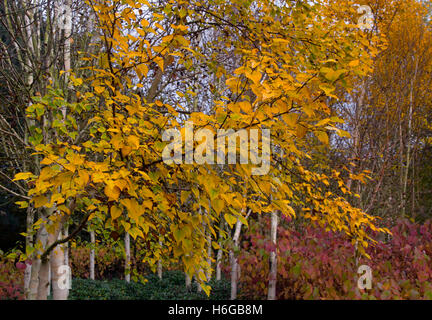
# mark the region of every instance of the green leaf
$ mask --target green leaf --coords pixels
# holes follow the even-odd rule
[[[301,264],[299,263],[297,263],[293,268],[292,270],[293,274],[297,277],[301,274]]]

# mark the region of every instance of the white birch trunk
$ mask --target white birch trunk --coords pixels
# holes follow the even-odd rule
[[[50,259],[50,262],[48,266],[48,280],[47,293],[47,297],[49,297],[51,293],[51,289],[52,277],[51,272],[52,268],[51,265],[52,261]]]
[[[272,251],[270,255],[270,269],[268,289],[268,300],[276,300],[276,295],[277,273],[277,250],[275,247],[275,251]],[[278,217],[278,212],[274,211],[271,216],[271,238],[272,244],[276,247],[277,243],[277,239]]]
[[[68,84],[69,78],[69,74],[71,67],[71,36],[72,32],[71,27],[72,26],[71,21],[72,17],[65,17],[68,21],[68,18],[70,22],[65,23],[64,36],[64,67],[66,72],[65,75],[65,82],[66,88],[69,88]],[[72,2],[71,0],[65,0],[65,6],[71,8]],[[67,110],[65,106],[64,108],[63,106],[62,111],[64,119],[66,119],[67,114]]]
[[[69,245],[70,244],[66,243],[63,245],[64,249],[64,264],[68,266],[69,266]],[[66,239],[69,235],[69,227],[67,224],[64,228],[64,236]]]
[[[208,267],[205,274],[206,276],[207,281],[209,281],[211,280],[211,276],[212,258],[212,236],[210,230],[210,225],[207,225],[207,230],[206,234],[207,240],[207,263]],[[212,208],[210,200],[209,201],[209,211],[211,211],[211,207]]]
[[[206,272],[206,276],[208,282],[209,281],[211,280],[211,272],[212,260],[211,262],[212,256],[212,240],[210,232],[208,230],[207,235],[207,263],[209,267],[208,268]]]
[[[33,209],[30,205],[27,210],[26,228],[27,232],[26,241],[26,248],[32,246],[33,244],[33,237],[31,234],[33,224],[34,220],[34,211]],[[29,292],[31,276],[31,270],[32,266],[31,264],[26,262],[26,267],[24,277],[24,290],[26,297],[28,296]]]
[[[238,272],[238,266],[236,254],[234,251],[238,248],[238,243],[241,231],[242,224],[240,220],[238,220],[235,227],[235,231],[233,239],[233,247],[229,252],[231,268],[231,300],[236,300],[237,298],[237,292]]]
[[[221,279],[221,267],[222,253],[223,255],[222,249],[219,249],[217,254],[216,267],[216,281],[220,281]]]
[[[49,275],[50,267],[49,259],[46,261],[42,261],[40,266],[39,275],[39,281],[37,291],[37,300],[47,300],[49,283]]]
[[[38,299],[38,291],[40,280],[40,273],[42,266],[42,262],[39,256],[43,253],[42,250],[38,250],[33,257],[32,262],[31,274],[29,287],[29,291],[27,296],[27,300],[34,300]],[[48,233],[46,230],[45,225],[42,225],[40,229],[38,230],[36,238],[36,243],[40,243],[42,245],[42,249],[46,247],[48,240]],[[46,218],[43,215],[42,218]]]
[[[47,300],[49,292],[51,276],[50,272],[51,258],[51,253],[46,259],[41,261],[41,264],[39,272],[39,280],[37,292],[37,300]],[[54,233],[47,233],[47,242],[45,248],[45,250],[51,246],[61,235],[61,231],[63,227],[63,222],[59,222],[56,227]],[[51,216],[55,210],[54,208],[46,209],[47,213],[47,217]],[[60,258],[58,260],[61,266],[64,262],[64,254],[59,254]],[[53,251],[58,250],[62,251],[62,247],[56,246]]]
[[[406,213],[407,194],[407,190],[409,173],[411,162],[411,153],[412,145],[411,141],[412,129],[413,116],[414,98],[413,100],[414,84],[417,78],[418,66],[418,59],[416,62],[414,77],[411,80],[410,97],[409,112],[408,125],[407,144],[406,165],[403,184],[402,210],[401,213],[402,217],[404,217]]]
[[[90,259],[89,263],[90,263],[89,269],[90,267],[90,278],[91,280],[95,280],[95,240],[95,233],[96,232],[92,231],[90,233],[91,242]]]
[[[125,261],[125,281],[129,283],[131,279],[130,270],[131,272],[131,264],[130,245],[130,237],[129,233],[126,233],[125,236],[125,252],[126,256]]]
[[[24,278],[24,290],[27,298],[33,297],[34,300],[35,296],[35,289],[33,286],[33,296],[30,292],[30,284],[32,275],[31,274],[32,264],[26,264],[26,268]],[[30,88],[34,80],[33,73],[31,66],[31,62],[29,58],[27,58],[25,63],[22,67],[26,72],[27,77],[26,80],[27,87]],[[28,234],[31,232],[34,220],[34,211],[30,205],[27,210],[26,228]],[[27,39],[27,47],[33,47],[30,29],[30,21],[26,13],[24,20],[27,27],[23,30]],[[31,246],[33,241],[32,236],[26,236],[26,245]],[[14,44],[17,50],[17,54],[20,56],[20,51],[18,45],[14,40]],[[32,9],[28,14],[34,18]],[[7,6],[6,1],[5,4]],[[39,266],[36,267],[39,268]]]
[[[200,293],[203,291],[202,287],[201,286],[198,282],[197,280],[198,285],[197,286],[197,292]],[[200,272],[202,272],[202,269],[200,269]],[[196,280],[196,277],[195,278]]]
[[[187,289],[189,290],[191,288],[191,284],[192,282],[191,278],[187,273],[185,276],[185,284]]]
[[[158,278],[161,279],[163,278],[163,274],[162,261],[163,260],[159,259],[158,262],[157,270]]]
[[[65,255],[64,252],[64,246],[59,245],[52,251],[50,256],[51,266],[51,283],[53,300],[67,300],[68,296],[68,291],[67,287],[60,285],[61,279],[63,272],[61,268],[64,264]],[[61,233],[58,238],[61,239]]]
[[[157,270],[158,278],[161,279],[162,279],[163,275],[163,270],[162,259],[160,256],[158,260]],[[162,248],[163,243],[161,242],[163,241],[159,240],[159,246]]]

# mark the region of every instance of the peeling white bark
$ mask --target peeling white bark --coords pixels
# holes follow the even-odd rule
[[[268,300],[276,300],[276,295],[277,273],[277,250],[271,252],[270,257],[270,271],[269,275],[268,294]],[[277,243],[277,239],[278,217],[278,212],[274,211],[271,216],[271,241],[276,248]]]
[[[50,253],[51,269],[51,284],[52,290],[53,300],[67,300],[68,296],[68,289],[59,285],[62,275],[60,267],[64,265],[64,246],[58,246]],[[58,238],[61,239],[61,233]]]
[[[90,278],[91,280],[95,280],[95,233],[96,232],[92,231],[90,233],[91,242],[90,259],[89,264],[90,264],[89,268]]]

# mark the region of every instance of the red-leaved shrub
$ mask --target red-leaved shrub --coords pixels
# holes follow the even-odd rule
[[[116,252],[112,247],[108,246],[105,247],[99,246],[95,249],[95,279],[104,279],[121,278],[124,273],[124,260],[123,255]],[[73,277],[80,278],[89,278],[90,266],[90,247],[77,247],[70,249],[70,260]]]
[[[432,299],[432,271],[431,267],[432,247],[432,225],[429,221],[421,226],[404,220],[391,229],[392,235],[389,241],[368,248],[367,253],[371,256],[370,260],[363,257],[356,263],[354,247],[346,236],[321,230],[310,226],[299,228],[287,227],[285,222],[278,230],[278,243],[276,249],[267,236],[261,230],[269,230],[268,226],[251,226],[245,237],[239,257],[241,276],[239,283],[242,298],[251,299],[265,299],[267,295],[269,268],[269,256],[271,251],[277,249],[278,257],[277,295],[278,299]],[[373,271],[373,286],[371,290],[359,290],[357,284],[360,275],[356,273],[359,265],[368,265]]]
[[[23,276],[24,277],[25,264],[18,262],[16,265],[13,261],[7,260],[0,260],[0,300],[24,300]]]

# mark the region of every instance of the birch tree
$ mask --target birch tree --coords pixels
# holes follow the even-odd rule
[[[278,211],[287,216],[297,215],[291,206],[301,200],[304,207],[303,217],[335,231],[345,232],[359,243],[359,252],[366,255],[365,249],[373,240],[365,230],[387,232],[375,226],[373,217],[350,204],[347,198],[351,195],[339,173],[334,168],[327,174],[310,169],[305,165],[315,150],[309,148],[305,138],[313,136],[323,145],[329,145],[328,131],[340,132],[325,100],[336,96],[336,83],[348,88],[343,76],[349,73],[363,75],[371,70],[371,57],[377,54],[378,37],[370,39],[344,21],[335,22],[333,12],[356,12],[347,2],[331,8],[325,4],[310,4],[278,6],[271,1],[259,1],[259,5],[246,4],[242,1],[188,2],[165,3],[165,7],[144,1],[95,1],[91,3],[96,15],[101,36],[98,53],[83,57],[90,65],[87,75],[79,76],[70,71],[69,93],[74,92],[80,98],[70,102],[61,92],[51,91],[27,108],[27,118],[40,123],[44,119],[64,118],[64,110],[58,107],[66,106],[67,118],[79,118],[89,113],[93,116],[83,123],[89,134],[84,135],[73,121],[60,121],[50,128],[62,138],[34,141],[32,146],[39,154],[43,167],[39,173],[23,172],[16,175],[14,180],[30,182],[29,201],[35,208],[47,213],[46,220],[40,219],[35,224],[50,235],[46,246],[40,247],[39,298],[46,297],[44,273],[51,253],[58,245],[68,242],[86,226],[89,219],[100,219],[105,227],[124,232],[136,239],[150,239],[152,250],[144,260],[155,269],[161,253],[157,235],[161,227],[166,231],[163,247],[171,249],[174,259],[179,259],[190,279],[194,276],[208,295],[210,291],[205,274],[209,270],[206,231],[215,236],[215,228],[221,216],[234,231],[231,257],[234,287],[238,279],[235,247],[239,246],[241,227],[250,211],[265,214]],[[252,149],[263,154],[262,168],[269,170],[260,174],[252,163],[230,163],[224,159],[226,178],[210,163],[164,161],[164,151],[168,144],[162,133],[168,129],[178,132],[180,137],[195,134],[198,128],[244,131],[249,134],[260,132],[263,138]],[[197,79],[202,85],[189,88],[181,78],[185,76],[199,77],[197,68],[207,69],[200,76],[210,74],[225,80],[227,91],[210,104],[216,106],[212,112],[207,109],[184,112],[193,100],[196,106],[205,94],[197,95],[207,82]],[[222,50],[234,50],[240,65],[234,69],[217,55],[205,55],[208,45]],[[67,237],[58,240],[65,219],[74,213],[80,218],[79,226]],[[203,30],[216,29],[225,36],[216,39],[205,38]],[[205,154],[191,153],[186,144],[182,159],[195,160]],[[270,153],[269,139],[273,144],[283,150],[284,159]],[[177,189],[172,189],[180,184],[189,188],[178,202]],[[201,207],[208,215],[195,214]],[[176,91],[181,86],[188,88],[185,93]],[[242,152],[242,145],[236,144],[236,151]]]

